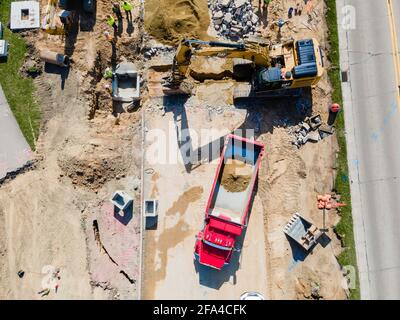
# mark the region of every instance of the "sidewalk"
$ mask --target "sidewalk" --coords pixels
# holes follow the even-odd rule
[[[33,159],[33,154],[17,123],[5,97],[1,85],[0,86],[0,180],[5,177],[8,173],[13,172],[21,168],[29,161]]]

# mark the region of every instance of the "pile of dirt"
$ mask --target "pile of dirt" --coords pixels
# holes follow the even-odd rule
[[[147,32],[161,42],[168,44],[176,44],[181,38],[193,38],[206,40],[208,38],[207,31],[210,21],[207,0],[166,0],[162,1],[154,0],[147,0],[145,3],[145,27]]]
[[[301,300],[302,299],[309,299],[318,300],[323,299],[323,295],[322,297],[320,292],[321,288],[321,285],[316,281],[309,278],[305,278],[301,277],[297,279],[296,286],[295,285],[296,291],[297,299]]]
[[[252,167],[249,165],[241,161],[232,159],[228,159],[224,167],[221,184],[228,192],[241,192],[245,190],[248,186],[250,182],[252,175]]]
[[[110,149],[97,145],[91,144],[77,147],[71,146],[67,147],[63,155],[59,160],[59,164],[65,175],[72,180],[72,184],[85,187],[95,191],[100,189],[107,181],[115,179],[123,178],[127,171],[127,167],[120,155],[121,149],[109,150]]]

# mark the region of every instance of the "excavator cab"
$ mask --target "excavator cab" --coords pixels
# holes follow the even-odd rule
[[[256,73],[255,86],[256,91],[283,89],[292,89],[311,86],[316,84],[322,76],[323,72],[323,63],[322,54],[317,40],[313,39],[305,39],[307,40],[292,41],[285,44],[274,46],[271,50],[271,67],[267,68],[260,68],[258,73]]]

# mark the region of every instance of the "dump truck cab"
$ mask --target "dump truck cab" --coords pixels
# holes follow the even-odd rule
[[[230,226],[223,221],[213,217],[206,220],[204,229],[198,233],[195,248],[195,257],[199,262],[199,263],[216,269],[220,269],[225,265],[229,264],[233,253],[236,236],[240,235],[242,231],[242,228],[232,225]]]
[[[318,83],[322,76],[324,71],[322,51],[318,42],[316,39],[304,39],[306,40],[291,41],[281,44],[273,46],[270,51],[271,62],[271,66],[267,68],[263,67],[259,69],[259,72],[255,73],[254,86],[255,91],[264,91],[282,89],[292,89],[312,86]]]

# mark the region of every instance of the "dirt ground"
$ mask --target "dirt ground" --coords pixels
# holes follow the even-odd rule
[[[346,299],[346,285],[336,257],[341,251],[340,243],[333,230],[340,217],[332,210],[327,213],[324,226],[322,211],[317,209],[316,195],[332,191],[335,175],[334,171],[337,148],[336,136],[331,136],[314,144],[310,143],[298,149],[292,144],[294,128],[309,115],[321,114],[323,121],[327,121],[327,107],[330,103],[330,86],[326,73],[317,86],[297,100],[277,100],[236,104],[231,110],[229,81],[216,87],[214,82],[207,82],[196,88],[196,95],[185,104],[186,114],[170,118],[168,105],[161,102],[149,102],[150,106],[146,110],[166,109],[167,113],[161,111],[162,120],[153,112],[146,116],[146,128],[163,128],[162,122],[174,120],[179,128],[184,123],[195,132],[201,126],[206,127],[211,126],[204,121],[212,121],[211,127],[230,132],[236,128],[245,129],[255,129],[255,138],[266,145],[266,155],[261,166],[255,198],[241,256],[228,268],[210,278],[209,270],[198,270],[199,266],[193,263],[194,235],[200,230],[207,199],[216,168],[215,164],[200,163],[189,173],[184,165],[152,166],[157,175],[157,179],[148,178],[144,180],[145,185],[144,194],[149,196],[150,190],[157,190],[157,198],[160,202],[158,224],[156,229],[146,231],[145,238],[144,258],[145,268],[143,298],[214,298],[218,299],[227,298],[237,299],[244,291],[258,291],[270,299]],[[323,1],[309,1],[301,16],[292,16],[279,33],[273,22],[280,18],[288,19],[287,12],[290,6],[296,7],[296,0],[272,1],[267,11],[254,0],[253,5],[260,18],[260,34],[275,43],[290,38],[317,38],[324,50],[328,49],[325,37],[327,29],[324,20],[325,7]],[[292,244],[283,233],[283,228],[296,211],[320,227],[327,230],[318,246],[308,255]],[[173,219],[164,213],[174,201],[179,201],[181,195],[200,185],[203,189],[203,195],[177,214]],[[240,116],[231,114],[232,110],[245,112]],[[235,119],[234,123],[225,123],[225,117]],[[261,215],[263,219],[263,230],[258,229]],[[186,275],[181,282],[176,272]],[[253,239],[259,239],[262,232],[265,243]],[[265,245],[264,252],[258,250]],[[254,278],[255,271],[259,278]]]
[[[208,38],[207,31],[210,19],[208,14],[207,1],[201,0],[166,0],[162,1],[152,0],[147,0],[145,3],[145,26],[148,33],[159,41],[168,44],[177,44],[182,38],[206,39]]]
[[[73,61],[69,73],[47,65],[43,73],[34,79],[43,113],[42,129],[37,145],[36,168],[0,185],[0,299],[130,299],[141,298],[188,299],[237,299],[246,291],[257,291],[269,299],[346,299],[342,273],[335,257],[341,252],[340,242],[332,230],[340,217],[332,210],[327,213],[324,227],[322,212],[317,209],[316,194],[330,192],[333,187],[337,143],[334,135],[316,143],[309,143],[299,149],[292,144],[294,127],[310,115],[319,113],[326,122],[331,89],[326,74],[317,86],[297,100],[286,99],[233,104],[230,92],[232,85],[229,81],[219,83],[207,82],[197,87],[194,96],[187,100],[173,99],[151,99],[144,94],[140,107],[125,113],[125,106],[111,102],[109,80],[102,79],[105,69],[125,60],[133,61],[144,77],[144,88],[147,83],[147,63],[143,57],[144,49],[158,44],[156,40],[174,44],[182,35],[204,38],[216,36],[209,24],[209,18],[199,19],[198,13],[207,15],[207,1],[176,1],[168,9],[180,14],[175,21],[166,9],[160,16],[161,6],[172,2],[145,1],[146,9],[144,17],[138,1],[134,1],[133,23],[119,24],[117,41],[112,43],[105,40],[104,31],[113,32],[104,21],[111,9],[109,0],[97,0],[96,21],[83,13],[79,18],[80,32],[67,38],[46,35],[42,32],[27,34],[26,38],[31,45],[28,59],[36,59],[39,51],[45,48],[68,53]],[[205,146],[211,141],[196,136],[203,128],[206,137],[218,141],[236,129],[254,129],[254,138],[266,144],[266,155],[262,162],[246,235],[239,240],[242,247],[241,255],[236,253],[230,266],[219,273],[193,263],[194,237],[202,226],[206,204],[217,165],[219,152],[212,153],[209,159],[201,159],[191,165],[179,162],[182,157],[178,147],[184,143],[189,129],[193,151]],[[296,0],[273,0],[267,10],[259,6],[259,1],[252,1],[260,20],[259,30],[262,36],[274,42],[294,38],[316,37],[327,50],[324,1],[310,0],[302,15],[291,18],[279,34],[272,21],[286,17],[288,8],[296,4]],[[295,212],[299,212],[318,226],[327,229],[324,239],[308,256],[291,245],[283,232],[284,226]],[[143,199],[157,199],[159,203],[157,223],[141,234],[141,204]],[[115,212],[109,200],[115,190],[124,190],[134,198],[133,212],[125,216]],[[154,146],[154,129],[167,134],[164,146],[173,151],[166,159],[162,157],[162,149]],[[43,297],[37,293],[46,287],[49,278],[60,286]],[[144,236],[143,275],[141,271],[142,235]],[[53,276],[53,268],[59,268],[60,280]],[[172,28],[160,35],[161,28],[173,24]],[[18,270],[25,271],[21,279],[17,274]],[[144,24],[154,38],[145,33]],[[146,11],[156,5],[158,10]],[[157,56],[168,55],[166,50]]]
[[[317,287],[321,298],[328,299],[346,299],[346,285],[339,265],[335,257],[341,252],[340,243],[332,229],[340,219],[333,209],[327,213],[325,225],[323,227],[323,214],[316,206],[316,195],[321,193],[330,192],[333,188],[335,177],[335,161],[338,148],[335,135],[314,144],[308,144],[297,150],[293,148],[288,130],[281,128],[276,128],[273,135],[264,135],[259,138],[267,145],[266,165],[270,174],[266,176],[259,175],[259,189],[265,210],[266,239],[267,243],[270,293],[271,299],[311,299],[310,287]],[[308,5],[303,7],[302,15],[288,19],[287,14],[289,7],[295,7],[298,1],[291,0],[272,1],[267,14],[271,22],[280,17],[288,20],[287,24],[282,28],[281,35],[273,30],[263,29],[262,33],[269,36],[272,41],[292,37],[297,38],[315,37],[325,52],[329,49],[325,39],[327,28],[324,19],[326,7],[323,1],[308,1]],[[295,211],[309,218],[320,228],[328,229],[323,245],[318,245],[310,255],[306,256],[290,246],[288,241],[281,230]],[[331,102],[331,90],[326,72],[323,78],[311,92],[312,104],[312,114],[321,114],[323,121],[327,121],[327,107]]]
[[[37,143],[36,168],[2,185],[0,189],[0,224],[2,231],[0,237],[0,250],[2,257],[0,265],[0,299],[134,299],[138,297],[138,284],[140,280],[140,243],[141,235],[140,204],[141,154],[134,151],[141,149],[141,121],[140,110],[121,114],[116,118],[119,109],[112,102],[105,82],[100,86],[92,86],[101,79],[105,68],[124,59],[132,59],[137,53],[136,47],[141,41],[139,27],[123,29],[114,49],[104,38],[103,32],[109,28],[103,20],[111,9],[108,1],[97,1],[97,23],[92,25],[92,18],[82,14],[79,18],[79,32],[75,39],[35,32],[25,34],[30,49],[28,59],[36,60],[39,50],[46,48],[70,54],[73,62],[68,71],[46,64],[43,68],[43,73],[34,79],[37,90],[37,98],[42,108],[42,129]],[[114,210],[109,200],[116,190],[124,190],[134,198],[133,212],[122,215]],[[47,288],[52,268],[59,268],[59,273],[58,288],[51,286],[49,294],[43,296],[38,292]],[[135,8],[133,15],[134,21],[140,21],[139,8]],[[118,54],[115,62],[111,60],[115,49]],[[16,274],[20,269],[24,272],[22,279]]]

